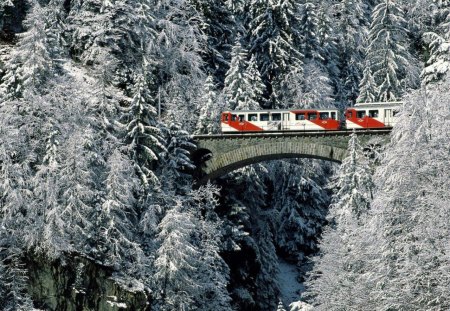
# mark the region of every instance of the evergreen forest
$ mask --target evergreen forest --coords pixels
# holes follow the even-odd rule
[[[97,310],[204,311],[440,311],[450,309],[450,1],[446,0],[0,0],[0,311],[50,310],[55,311]],[[368,150],[354,131],[350,136],[345,160],[338,164],[323,160],[302,158],[267,161],[246,166],[201,186],[195,180],[197,165],[191,156],[196,147],[193,135],[219,135],[221,111],[277,109],[345,109],[359,103],[402,102],[397,123],[390,134],[389,143]]]

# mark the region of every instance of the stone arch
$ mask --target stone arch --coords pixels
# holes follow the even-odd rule
[[[243,147],[219,154],[212,154],[212,157],[202,165],[202,170],[204,174],[199,181],[201,183],[217,178],[241,167],[263,161],[287,158],[312,158],[326,160],[339,163],[346,157],[346,149],[336,147],[322,144],[301,141],[297,142],[293,141],[287,141],[285,142],[270,142]]]

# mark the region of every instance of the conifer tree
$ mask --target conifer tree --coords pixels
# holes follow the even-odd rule
[[[214,77],[219,83],[223,82],[228,66],[228,61],[231,47],[233,43],[233,31],[236,27],[236,22],[234,17],[227,4],[220,0],[188,0],[195,8],[201,21],[200,27],[207,40],[205,40],[205,47],[201,52],[202,55],[209,68],[214,68]],[[240,4],[236,3],[231,5],[234,9],[239,10],[235,6]]]
[[[155,278],[163,310],[179,310],[188,309],[195,301],[195,294],[198,293],[198,285],[194,277],[200,250],[192,244],[191,237],[194,231],[195,224],[192,213],[188,210],[183,210],[182,202],[178,201],[174,207],[168,211],[166,215],[158,226],[160,231],[158,235],[161,245],[157,252],[158,256],[155,262],[156,273]]]
[[[355,289],[355,281],[363,270],[363,265],[356,246],[361,247],[357,238],[360,227],[364,223],[372,197],[374,185],[371,177],[372,173],[367,160],[359,143],[356,133],[352,133],[348,145],[348,155],[341,165],[337,178],[333,185],[336,189],[333,195],[329,215],[330,225],[324,231],[320,247],[320,254],[313,259],[314,265],[311,278],[307,283],[308,287],[307,294],[314,298],[319,310],[340,310],[343,306],[356,304],[354,295],[350,295]]]
[[[360,83],[360,91],[357,101],[362,103],[366,102],[370,103],[371,102],[375,102],[378,92],[379,94],[378,89],[369,66],[368,66],[364,69],[363,76],[363,77]]]
[[[108,171],[105,182],[106,194],[104,201],[101,206],[97,206],[93,218],[95,234],[93,238],[94,248],[92,252],[92,256],[106,265],[111,266],[125,274],[136,275],[143,270],[143,254],[139,245],[136,241],[136,232],[134,228],[137,221],[136,200],[134,196],[138,187],[138,179],[135,175],[133,165],[130,160],[123,155],[120,150],[116,149],[109,158],[106,164]]]
[[[366,59],[366,66],[370,67],[376,84],[378,88],[378,93],[376,96],[376,101],[395,101],[400,99],[404,91],[406,80],[406,71],[408,67],[408,62],[412,60],[408,50],[408,46],[406,22],[402,8],[397,2],[390,0],[384,0],[374,8],[372,16],[372,21],[369,34],[369,42]]]
[[[317,14],[317,9],[316,5],[312,2],[308,1],[301,6],[300,14],[299,27],[299,31],[302,35],[301,51],[303,55],[306,59],[312,59],[318,61],[322,61],[322,53],[321,48],[319,44],[318,32],[318,28],[319,22]]]
[[[157,125],[156,116],[156,109],[154,106],[153,100],[148,90],[145,75],[141,73],[136,76],[136,80],[133,92],[134,92],[130,107],[125,112],[123,122],[126,126],[126,140],[128,144],[128,150],[134,166],[138,175],[141,180],[144,189],[149,190],[149,187],[153,187],[157,186],[159,182],[153,170],[153,163],[158,160],[158,153],[165,149],[161,141],[162,140],[160,131]]]
[[[232,50],[231,55],[231,60],[230,67],[226,74],[225,81],[224,93],[229,103],[230,108],[234,109],[239,106],[240,102],[244,100],[246,90],[244,77],[244,73],[247,66],[247,52],[242,46],[241,42],[241,38],[242,37],[238,36]]]
[[[313,238],[320,232],[321,226],[325,219],[325,209],[329,199],[324,189],[324,184],[325,180],[316,175],[319,169],[324,176],[326,174],[316,165],[309,162],[302,163],[279,161],[274,164],[270,171],[274,186],[273,203],[272,203],[275,210],[275,236],[276,246],[284,252],[291,259],[300,262],[309,254],[316,250],[318,244]],[[311,167],[311,172],[306,168]]]
[[[28,281],[27,272],[20,258],[22,251],[16,247],[9,245],[7,250],[2,249],[1,260],[2,261],[3,273],[1,277],[0,291],[3,291],[3,295],[0,298],[0,302],[4,311],[31,311],[36,310],[33,305],[33,302],[27,292],[27,285]],[[5,236],[3,231],[0,235],[3,239]],[[2,248],[6,246],[2,244]],[[3,263],[7,262],[7,264]]]
[[[201,187],[197,190],[191,191],[188,195],[188,201],[192,211],[196,211],[196,228],[195,239],[201,253],[197,270],[198,282],[200,286],[200,290],[197,296],[197,304],[200,306],[198,310],[208,310],[212,309],[226,311],[232,310],[230,297],[227,288],[229,281],[229,269],[220,254],[221,250],[222,231],[221,227],[223,224],[215,210],[218,206],[218,198],[219,192],[218,188],[210,184]]]
[[[439,17],[439,23],[435,32],[428,32],[423,35],[431,50],[430,57],[426,63],[426,67],[423,69],[422,76],[423,82],[426,84],[441,80],[446,74],[450,68],[450,60],[449,56],[450,44],[450,37],[447,30],[450,25],[450,8],[444,4],[438,7]]]
[[[339,79],[334,79],[337,95],[337,100],[341,106],[346,106],[349,101],[353,103],[358,95],[359,85],[362,75],[364,60],[366,54],[365,47],[367,46],[368,30],[370,23],[370,16],[371,8],[368,1],[356,0],[342,0],[332,6],[335,12],[336,34],[338,42],[339,53],[337,60],[339,68]]]
[[[163,129],[162,133],[164,138],[166,150],[161,153],[162,161],[163,162],[162,175],[164,178],[162,181],[163,187],[166,191],[173,190],[176,192],[188,188],[191,181],[191,179],[186,172],[195,169],[195,165],[190,158],[190,150],[194,150],[196,146],[193,142],[191,137],[187,131],[181,129],[181,126],[177,119],[171,118],[169,125]]]
[[[254,55],[252,55],[248,63],[247,68],[244,75],[247,79],[247,98],[248,104],[245,105],[249,107],[248,109],[253,110],[259,110],[263,99],[263,95],[265,92],[265,86],[261,78],[261,76],[257,66],[256,59]]]
[[[388,308],[395,305],[398,309],[421,310],[425,309],[434,310],[444,309],[450,307],[450,302],[445,292],[450,280],[448,273],[443,273],[449,266],[446,253],[449,243],[449,229],[445,217],[449,212],[449,195],[447,189],[449,177],[448,170],[442,168],[450,161],[448,141],[450,124],[447,119],[450,114],[450,109],[443,94],[449,94],[450,88],[446,82],[426,92],[418,91],[408,98],[399,117],[399,122],[394,129],[390,148],[375,176],[378,184],[383,185],[372,204],[373,214],[370,235],[374,235],[373,242],[364,250],[369,254],[374,254],[368,260],[368,270],[363,281],[358,284],[369,289],[372,295],[380,298],[373,301],[366,308],[375,307]],[[367,276],[372,276],[380,286],[375,288],[371,288],[371,279]]]
[[[219,124],[221,109],[219,103],[215,85],[212,76],[208,76],[206,80],[204,85],[204,89],[202,95],[200,99],[200,110],[195,132],[198,134],[213,134],[215,127]]]
[[[27,31],[22,34],[17,47],[12,54],[6,66],[6,73],[2,80],[0,88],[0,97],[6,100],[23,97],[24,90],[32,93],[41,92],[42,84],[48,79],[51,74],[52,68],[52,59],[51,50],[46,23],[48,10],[41,6],[36,0],[33,4],[24,22]]]
[[[301,35],[298,31],[299,20],[298,11],[298,4],[292,0],[283,0],[279,2],[271,0],[253,0],[251,7],[250,38],[250,53],[255,56],[261,72],[261,76],[267,88],[267,92],[265,96],[269,101],[266,106],[270,107],[283,106],[283,96],[282,92],[283,84],[288,73],[301,75],[303,66],[302,55],[299,49]]]
[[[244,110],[255,110],[259,108],[259,103],[262,99],[264,87],[253,55],[249,62],[247,59],[247,51],[242,47],[239,36],[232,51],[232,58],[230,66],[225,79],[225,87],[223,91],[226,98],[231,109]]]

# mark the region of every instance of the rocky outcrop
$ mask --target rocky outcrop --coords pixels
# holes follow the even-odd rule
[[[145,289],[143,284],[131,279],[127,279],[114,274],[110,268],[99,265],[85,258],[75,257],[65,262],[53,262],[43,259],[29,261],[27,265],[29,276],[29,292],[32,297],[36,307],[43,310],[60,311],[109,311],[120,310],[141,311],[150,310],[150,292]]]

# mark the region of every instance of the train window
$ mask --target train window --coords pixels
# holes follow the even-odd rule
[[[308,114],[308,120],[313,120],[317,119],[317,114],[310,113],[312,114]]]
[[[261,113],[260,116],[260,121],[269,121],[269,114],[267,113]]]
[[[336,119],[336,112],[331,112],[331,119],[337,120]]]
[[[329,113],[327,112],[321,112],[320,115],[319,114],[321,120],[325,120],[329,119]]]
[[[257,114],[248,114],[247,118],[248,116],[248,119],[246,120],[251,121],[257,121]]]
[[[272,116],[272,121],[281,121],[281,114],[279,113],[273,113]]]
[[[232,121],[237,121],[237,115],[232,115]]]
[[[299,113],[297,114],[296,115],[296,120],[305,120],[305,113]]]
[[[364,118],[366,116],[366,112],[364,111],[357,111],[357,118]]]
[[[245,118],[245,115],[239,115],[239,122],[244,122]]]
[[[227,122],[228,122],[229,118],[229,116],[230,115],[226,114],[224,116],[224,121]]]
[[[347,117],[349,118],[353,118],[353,112],[349,111],[348,113],[347,111]]]
[[[376,118],[379,116],[379,110],[369,110],[369,117]]]

